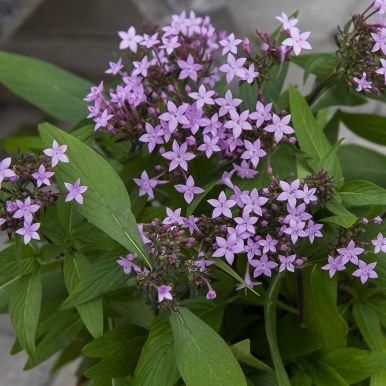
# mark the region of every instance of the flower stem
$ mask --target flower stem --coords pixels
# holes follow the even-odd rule
[[[321,92],[331,84],[333,80],[338,77],[339,73],[335,71],[319,83],[315,88],[306,98],[307,101],[310,107],[317,98]]]
[[[282,275],[279,273],[272,281],[269,287],[266,295],[267,297],[267,303],[264,307],[265,325],[265,329],[270,351],[272,360],[274,366],[278,384],[278,386],[291,386],[291,384],[279,351],[277,339],[276,304],[279,293]]]

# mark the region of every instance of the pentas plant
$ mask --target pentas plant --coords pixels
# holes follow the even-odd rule
[[[7,232],[10,239],[13,234],[22,235],[24,244],[28,244],[33,240],[41,240],[38,231],[41,225],[38,221],[39,213],[45,210],[56,201],[60,194],[56,189],[51,189],[51,180],[55,174],[53,171],[54,167],[60,162],[68,163],[69,160],[66,154],[67,145],[60,145],[54,140],[51,148],[45,149],[41,155],[28,154],[17,157],[13,165],[11,157],[3,159],[0,163],[0,180],[2,195],[0,210],[2,214],[0,218],[0,224],[3,230]],[[79,204],[83,204],[83,199],[82,194],[87,190],[87,186],[80,186],[79,178],[74,184],[64,183],[68,193],[64,201],[68,202],[75,199]]]
[[[80,357],[77,385],[194,386],[327,386],[385,386],[386,356],[384,345],[386,267],[385,174],[386,157],[363,146],[346,144],[338,135],[341,123],[360,137],[384,146],[386,120],[383,116],[346,110],[374,99],[385,103],[384,40],[386,2],[376,0],[337,31],[335,53],[310,53],[312,36],[297,14],[280,13],[274,20],[277,29],[268,34],[257,28],[249,38],[217,30],[209,18],[190,11],[171,16],[169,25],[150,27],[147,23],[118,32],[118,51],[106,70],[104,80],[95,85],[48,64],[8,53],[0,53],[0,82],[50,114],[73,125],[68,133],[45,122],[38,127],[40,138],[29,135],[5,138],[0,165],[0,227],[9,236],[0,255],[0,312],[8,312],[17,337],[11,353],[27,352],[26,370],[35,367],[58,352],[54,370]],[[288,70],[294,64],[304,70],[303,81],[309,91],[304,97],[296,84],[285,87]]]

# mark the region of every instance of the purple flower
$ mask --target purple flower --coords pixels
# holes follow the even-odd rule
[[[184,223],[184,219],[185,218],[181,217],[181,208],[179,208],[174,211],[172,209],[168,208],[166,208],[166,212],[167,216],[163,221],[162,223],[165,224],[176,225],[174,224],[183,225]]]
[[[263,215],[261,207],[265,204],[267,203],[268,199],[265,197],[260,197],[256,188],[255,188],[248,194],[244,194],[241,198],[243,202],[245,205],[243,210],[243,214],[248,214],[252,212],[253,212],[259,216]]]
[[[152,35],[144,34],[143,37],[142,41],[139,44],[149,49],[156,45],[160,43],[160,40],[158,40],[158,32],[157,32]]]
[[[185,115],[188,106],[187,104],[183,104],[177,108],[177,107],[172,101],[168,101],[167,106],[168,112],[166,112],[160,115],[159,118],[160,119],[164,121],[168,122],[168,127],[170,131],[171,132],[175,132],[174,131],[179,123],[182,124],[189,124],[189,121]]]
[[[282,43],[283,46],[292,47],[294,51],[295,55],[299,55],[302,49],[310,50],[312,48],[310,44],[307,40],[310,36],[310,32],[304,32],[302,33],[297,29],[292,28],[290,31],[290,37],[284,40]]]
[[[148,71],[148,70],[151,66],[153,63],[153,62],[148,60],[147,56],[144,56],[141,61],[133,61],[132,63],[134,67],[134,69],[132,72],[133,75],[142,75],[143,77],[147,77]]]
[[[127,32],[121,31],[118,32],[119,37],[122,39],[120,43],[119,48],[122,50],[128,48],[134,53],[137,53],[138,43],[142,41],[142,36],[137,35],[135,29],[132,25],[128,30]]]
[[[240,165],[233,163],[234,170],[239,177],[243,179],[245,178],[250,179],[254,177],[257,173],[258,172],[251,168],[250,169],[249,163],[245,160],[243,160]]]
[[[372,82],[366,79],[367,75],[364,71],[361,78],[354,77],[353,79],[357,84],[358,85],[356,89],[357,92],[369,90],[372,88]]]
[[[205,272],[207,267],[212,265],[214,264],[213,261],[208,260],[204,258],[201,258],[201,259],[194,261],[194,263],[193,264],[198,268],[199,272]],[[199,256],[203,256],[202,252]]]
[[[201,127],[208,126],[210,123],[209,119],[205,117],[203,117],[203,111],[198,106],[195,102],[193,105],[188,108],[186,112],[186,116],[189,121],[189,124],[182,126],[185,128],[190,128],[191,132],[195,135]]]
[[[386,85],[386,60],[384,59],[380,59],[382,67],[380,68],[375,71],[376,73],[384,76],[384,82]]]
[[[17,208],[14,214],[13,215],[14,218],[24,218],[24,222],[31,224],[31,223],[33,219],[33,214],[37,212],[40,208],[40,206],[35,204],[32,204],[31,199],[30,197],[27,197],[24,202],[20,200],[16,200],[16,204]]]
[[[53,140],[52,147],[43,151],[47,156],[51,158],[52,166],[53,167],[54,167],[60,162],[68,163],[69,161],[68,157],[65,154],[65,153],[67,149],[67,145],[63,145],[59,146],[58,142],[55,140]]]
[[[201,70],[204,66],[201,64],[195,63],[193,58],[191,54],[190,53],[186,61],[182,60],[177,60],[177,64],[181,70],[179,77],[181,80],[189,77],[191,79],[194,81],[197,81],[197,72]]]
[[[371,241],[375,248],[374,251],[375,254],[379,253],[381,251],[385,253],[386,253],[386,238],[381,234],[383,233],[378,233],[377,237],[376,239]]]
[[[46,170],[44,165],[43,164],[39,166],[38,171],[32,173],[32,177],[36,180],[37,183],[37,187],[39,187],[43,184],[44,184],[48,186],[50,185],[50,180],[49,180],[55,173],[47,171]]]
[[[119,58],[119,59],[116,63],[112,61],[109,62],[109,69],[105,71],[107,74],[111,74],[114,75],[118,74],[123,67],[124,67],[122,63],[122,58]]]
[[[371,33],[371,35],[375,42],[375,44],[372,49],[372,52],[376,52],[380,50],[382,51],[385,56],[386,54],[386,29],[384,28],[383,28],[377,33]]]
[[[254,80],[255,78],[259,76],[259,72],[254,70],[256,69],[255,68],[253,63],[251,63],[249,67],[249,68],[244,71],[243,80],[247,81],[247,83],[251,84]]]
[[[218,152],[221,150],[219,146],[217,144],[219,140],[219,137],[211,137],[208,135],[204,135],[203,137],[203,141],[204,143],[200,145],[197,149],[200,151],[205,151],[206,157],[209,158],[212,156],[213,152]]]
[[[135,178],[133,179],[136,185],[138,185],[140,188],[139,192],[139,196],[142,196],[146,194],[148,195],[150,199],[154,199],[154,196],[153,189],[158,185],[159,181],[155,179],[150,179],[146,171],[143,171],[140,179]]]
[[[163,37],[162,40],[163,45],[160,46],[160,48],[165,49],[168,55],[171,55],[173,51],[177,48],[181,46],[181,45],[178,41],[179,36],[173,36],[171,37]],[[177,63],[178,65],[178,60]]]
[[[272,120],[272,124],[264,128],[265,131],[274,133],[274,137],[276,142],[279,143],[283,137],[284,134],[292,134],[295,132],[293,128],[287,124],[291,121],[291,115],[287,115],[282,118],[281,118],[275,114],[273,114]]]
[[[346,269],[345,265],[342,263],[342,259],[339,255],[337,258],[331,257],[333,256],[328,256],[328,264],[327,264],[321,268],[324,270],[328,270],[330,278],[332,278],[335,274],[338,271],[342,271]]]
[[[243,78],[245,72],[245,68],[243,66],[246,60],[246,58],[240,58],[236,59],[231,53],[229,53],[227,59],[227,64],[222,64],[219,68],[220,71],[226,73],[226,78],[228,85],[232,81],[235,76],[240,77],[238,78]]]
[[[238,229],[241,234],[245,232],[248,232],[252,234],[255,234],[255,229],[254,225],[257,223],[258,219],[257,217],[250,217],[249,213],[247,213],[243,212],[242,217],[237,217],[234,219],[237,224]]]
[[[378,276],[374,270],[375,266],[376,268],[377,262],[373,262],[368,264],[361,260],[359,260],[358,263],[359,268],[355,271],[354,271],[352,275],[356,277],[360,277],[360,279],[363,285],[370,278],[377,278]]]
[[[187,152],[187,143],[185,142],[180,147],[175,139],[172,146],[172,151],[169,151],[162,154],[162,156],[170,161],[169,171],[171,171],[179,167],[180,167],[186,171],[188,170],[188,166],[187,161],[192,160],[195,156],[193,153]]]
[[[314,241],[315,237],[323,237],[322,233],[320,232],[321,228],[322,230],[323,224],[317,224],[310,220],[307,225],[307,227],[308,228],[304,229],[304,236],[309,238],[311,245]]]
[[[310,202],[314,202],[318,200],[317,196],[315,195],[316,191],[316,188],[313,188],[309,189],[307,184],[305,183],[302,191],[295,192],[295,194],[296,198],[300,199],[304,199],[303,200],[305,204],[309,204]]]
[[[172,287],[167,285],[162,285],[158,287],[157,286],[158,298],[158,303],[160,303],[164,300],[173,300],[173,297],[171,293]]]
[[[305,234],[303,230],[306,223],[302,222],[297,222],[293,220],[290,220],[289,225],[289,226],[284,229],[284,233],[285,233],[290,236],[293,243],[294,244],[296,243],[299,237],[305,237]]]
[[[231,120],[225,122],[224,127],[232,129],[233,135],[236,138],[238,138],[242,132],[242,130],[248,130],[246,131],[252,130],[252,126],[251,125],[248,121],[249,115],[249,110],[244,111],[240,115],[235,109],[230,111],[230,116]]]
[[[185,185],[181,184],[175,185],[175,189],[179,192],[184,194],[184,198],[187,203],[190,204],[193,200],[195,194],[200,194],[204,192],[205,191],[201,188],[195,186],[194,180],[192,176],[189,176],[186,181]]]
[[[377,10],[379,15],[384,15],[386,12],[386,1],[384,0],[375,0],[373,4],[373,8]]]
[[[291,219],[297,222],[302,221],[307,221],[311,219],[312,217],[309,213],[305,212],[306,205],[303,203],[297,206],[290,206],[288,203],[287,207],[288,215],[284,218],[284,223],[289,224],[289,223]]]
[[[40,223],[37,223],[31,224],[27,222],[24,222],[24,227],[17,230],[16,229],[16,233],[24,237],[24,244],[28,244],[31,240],[32,239],[36,240],[40,240],[40,237],[37,231],[40,227]]]
[[[249,141],[248,140],[244,140],[244,142],[246,150],[241,156],[242,159],[250,160],[253,166],[256,168],[259,162],[260,158],[266,156],[266,152],[262,149],[261,148],[261,144],[260,139],[257,139],[253,144]]]
[[[373,220],[375,224],[381,224],[383,220],[382,219],[380,216],[376,216]]]
[[[207,91],[204,85],[201,85],[198,92],[193,92],[188,95],[193,99],[196,100],[196,104],[199,109],[200,109],[205,105],[211,105],[215,104],[215,103],[212,97],[215,93],[215,91],[209,90]]]
[[[272,116],[270,112],[271,112],[272,107],[272,103],[270,103],[264,106],[260,101],[257,101],[256,106],[256,111],[251,113],[249,116],[250,118],[251,119],[256,121],[255,124],[258,129],[265,121],[267,121],[271,120]]]
[[[16,177],[16,174],[9,168],[11,164],[11,158],[10,157],[3,159],[0,163],[0,188],[4,178],[12,178]]]
[[[280,255],[279,256],[280,263],[279,272],[282,272],[286,270],[292,272],[294,272],[294,267],[293,263],[295,262],[296,256],[295,254],[294,254],[287,257]]]
[[[131,253],[128,254],[128,255],[124,257],[120,257],[117,261],[118,264],[123,267],[123,270],[125,274],[129,274],[133,270],[138,273],[139,272],[141,272],[141,268],[137,265],[133,263],[133,262],[137,256],[135,254]]]
[[[259,245],[263,247],[263,253],[266,254],[269,252],[275,253],[276,251],[276,246],[278,243],[278,241],[274,239],[268,234],[267,235],[265,239],[263,239],[259,240]]]
[[[216,241],[219,248],[215,250],[211,257],[222,257],[224,256],[229,265],[232,265],[234,260],[234,254],[241,253],[244,251],[244,245],[242,240],[238,238],[235,233],[229,235],[227,239],[220,237],[216,237]]]
[[[84,101],[89,102],[91,102],[101,97],[103,93],[104,87],[104,83],[102,80],[99,85],[91,87],[90,93],[84,98]]]
[[[247,245],[244,246],[244,252],[246,252],[249,260],[253,259],[256,256],[261,256],[261,254],[259,242],[255,242],[252,238],[248,238],[247,241]]]
[[[276,16],[275,18],[279,21],[280,21],[282,25],[282,29],[285,31],[289,31],[290,33],[298,28],[296,26],[298,22],[298,19],[291,17],[290,18],[283,12],[282,11],[281,16]]]
[[[247,286],[251,288],[252,288],[255,286],[263,284],[260,282],[256,282],[252,281],[250,274],[250,266],[248,261],[244,277],[244,280]],[[240,284],[235,288],[238,290],[242,289],[246,287],[244,284]]]
[[[276,268],[278,265],[277,263],[269,260],[267,255],[264,254],[260,259],[256,260],[249,260],[250,265],[254,267],[255,269],[253,275],[253,277],[257,277],[263,274],[264,275],[270,277],[272,276],[272,269]]]
[[[230,33],[225,39],[219,41],[219,44],[223,47],[222,54],[223,55],[227,54],[229,52],[235,54],[237,54],[237,45],[238,45],[243,42],[242,41],[241,39],[236,39],[234,33]]]
[[[296,205],[296,200],[297,196],[303,192],[299,189],[300,185],[300,181],[301,180],[297,179],[295,180],[289,184],[285,181],[280,181],[280,185],[283,192],[277,197],[278,202],[279,201],[288,201],[289,206],[295,207]]]
[[[208,300],[212,300],[216,298],[217,296],[216,292],[212,289],[211,289],[207,292],[206,297]]]
[[[188,217],[183,219],[184,222],[182,226],[184,228],[188,228],[190,234],[192,235],[195,232],[193,231],[199,232],[199,229],[197,225],[196,226],[197,219],[192,215],[191,215]]]
[[[157,144],[161,144],[164,143],[162,136],[164,135],[164,131],[161,127],[160,125],[156,125],[153,129],[153,127],[150,123],[146,122],[145,124],[146,134],[143,134],[139,139],[139,141],[146,143],[148,143],[148,149],[150,153],[152,152]]]
[[[229,218],[232,218],[232,213],[230,209],[231,208],[237,204],[234,200],[227,200],[225,193],[222,191],[219,196],[218,200],[214,199],[211,199],[207,200],[209,204],[213,206],[215,209],[213,210],[212,217],[213,218],[220,217],[218,216],[223,215]]]
[[[242,100],[238,98],[233,98],[231,90],[228,90],[225,95],[225,98],[216,98],[215,101],[218,106],[220,106],[219,112],[218,114],[220,117],[225,115],[229,113],[231,110],[235,110],[237,106],[239,106],[242,102]]]
[[[109,123],[108,122],[115,116],[113,115],[108,113],[107,109],[105,109],[101,114],[94,118],[94,121],[96,124],[94,129],[95,131],[102,127],[107,127]]]
[[[342,263],[345,264],[349,261],[350,261],[354,264],[358,264],[358,256],[362,254],[365,250],[362,248],[356,247],[355,243],[352,239],[347,246],[346,248],[341,248],[337,249],[337,251],[342,259]]]
[[[83,203],[83,198],[82,194],[86,192],[88,188],[87,186],[81,186],[80,184],[80,180],[79,177],[73,185],[67,182],[64,183],[65,186],[69,193],[68,193],[66,197],[65,202],[67,202],[71,201],[75,199],[78,203],[82,205]]]

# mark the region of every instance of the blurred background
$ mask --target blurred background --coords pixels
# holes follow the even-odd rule
[[[305,31],[312,31],[311,42],[316,51],[326,51],[334,49],[334,33],[338,25],[344,23],[351,14],[364,9],[370,4],[370,0],[174,0],[0,0],[0,49],[31,56],[48,61],[99,84],[100,79],[105,77],[104,72],[113,53],[117,51],[119,40],[117,30],[127,30],[130,25],[134,25],[139,32],[143,19],[152,24],[160,24],[167,21],[171,13],[192,9],[202,15],[210,15],[218,30],[234,31],[237,37],[252,36],[256,25],[270,33],[276,23],[274,17],[283,11],[289,14],[300,9],[300,28]],[[74,366],[57,375],[51,375],[49,372],[50,362],[28,373],[21,372],[24,362],[23,354],[11,358],[8,354],[14,339],[8,320],[0,315],[0,386],[66,386],[75,384],[73,376]],[[14,96],[0,86],[0,139],[15,132],[22,126],[33,126],[47,118],[43,113]],[[341,135],[346,137],[346,142],[360,142],[373,147],[386,154],[384,147],[368,143],[356,137],[342,128]],[[289,76],[291,83],[302,82],[295,72]],[[364,106],[364,109],[381,111],[379,105]]]

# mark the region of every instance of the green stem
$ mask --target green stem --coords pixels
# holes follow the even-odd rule
[[[315,88],[306,98],[307,101],[310,107],[317,98],[321,92],[331,84],[333,80],[338,77],[339,73],[338,72],[334,72],[331,74],[319,83]]]
[[[279,351],[277,339],[276,307],[276,304],[279,293],[282,275],[279,273],[272,281],[268,289],[267,294],[267,303],[264,308],[265,322],[265,329],[268,342],[270,350],[271,356],[275,371],[278,384],[278,386],[291,386],[291,384]]]

